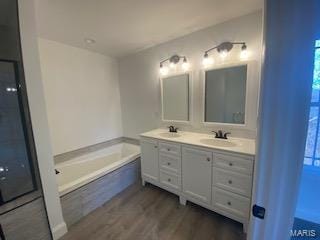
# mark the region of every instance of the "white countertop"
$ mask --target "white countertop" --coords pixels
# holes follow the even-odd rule
[[[228,151],[229,152],[245,154],[253,156],[255,155],[255,140],[251,139],[243,138],[235,138],[229,136],[227,140],[219,139],[215,139],[213,134],[207,134],[191,132],[182,131],[178,131],[179,137],[171,138],[173,137],[167,137],[160,134],[169,133],[167,129],[156,129],[151,131],[140,134],[141,137],[145,137],[174,142],[179,143],[209,148],[212,149]],[[204,141],[209,139],[214,139],[217,141],[227,141],[235,144],[235,146],[230,147],[220,146],[213,145],[204,143]]]

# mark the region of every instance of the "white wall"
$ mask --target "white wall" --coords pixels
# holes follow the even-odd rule
[[[151,129],[161,126],[160,115],[161,111],[159,71],[159,62],[175,53],[182,55],[186,55],[191,63],[193,71],[194,92],[193,101],[193,117],[194,121],[192,126],[179,126],[185,129],[206,132],[212,129],[201,125],[201,92],[200,85],[201,75],[199,69],[202,68],[201,64],[204,51],[226,40],[233,41],[245,41],[251,53],[250,59],[257,61],[256,76],[259,76],[260,70],[260,65],[262,38],[262,12],[260,11],[222,23],[157,46],[123,58],[119,62],[119,74],[122,114],[124,135],[128,137],[138,138],[138,134]],[[252,121],[251,125],[248,129],[244,130],[236,128],[231,130],[234,136],[255,137],[256,133],[256,121]],[[256,101],[252,101],[253,116],[257,116],[257,107],[259,87],[259,77],[256,77],[254,84],[251,89]],[[230,62],[239,61],[238,53],[235,49],[229,59]]]
[[[34,16],[34,5],[32,1],[19,0],[19,12],[22,48],[26,83],[31,117],[39,167],[42,184],[44,193],[44,197],[50,225],[54,239],[57,239],[65,233],[67,229],[63,219],[54,170],[54,165],[52,153],[46,109],[41,76],[37,40],[36,26]]]
[[[52,143],[54,156],[59,154],[102,142],[122,136],[122,127],[120,97],[118,79],[118,65],[115,59],[99,54],[82,49],[44,39],[39,39],[39,45],[42,74]]]

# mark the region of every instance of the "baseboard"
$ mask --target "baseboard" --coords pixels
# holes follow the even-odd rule
[[[52,231],[52,235],[54,240],[58,240],[59,239],[68,232],[67,227],[65,222],[63,222],[53,228]]]

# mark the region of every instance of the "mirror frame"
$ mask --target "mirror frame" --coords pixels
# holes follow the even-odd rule
[[[213,67],[202,68],[201,75],[201,124],[208,127],[227,127],[232,128],[251,129],[256,128],[256,123],[258,112],[258,102],[259,82],[257,76],[257,72],[255,69],[255,65],[256,65],[255,61],[240,61],[242,62],[220,64],[212,66]],[[247,74],[246,87],[245,110],[245,116],[243,124],[238,124],[218,122],[205,122],[205,102],[206,72],[211,70],[228,68],[233,67],[239,66],[243,66],[247,64]]]
[[[193,120],[193,75],[192,71],[188,70],[190,71],[178,71],[171,74],[167,74],[166,76],[161,76],[160,79],[160,86],[161,94],[160,92],[161,98],[161,122],[164,123],[169,123],[184,124],[188,125],[192,124]],[[172,120],[164,119],[164,115],[163,94],[163,79],[165,79],[176,76],[180,76],[178,75],[188,75],[189,79],[189,84],[188,89],[189,87],[189,102],[188,100],[189,106],[189,119],[188,121],[176,120]]]

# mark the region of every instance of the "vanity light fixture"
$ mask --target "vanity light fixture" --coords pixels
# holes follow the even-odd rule
[[[167,75],[169,71],[168,67],[164,65],[167,62],[169,62],[169,65],[171,69],[176,69],[178,64],[182,58],[183,60],[182,64],[181,66],[184,71],[186,71],[188,70],[190,66],[187,60],[186,56],[173,55],[173,56],[164,60],[160,62],[160,74],[163,75]]]
[[[225,59],[228,55],[229,53],[232,49],[234,45],[241,45],[241,49],[240,58],[241,60],[245,60],[248,58],[248,54],[247,47],[245,42],[224,42],[216,46],[205,51],[204,57],[203,60],[203,64],[205,67],[209,65],[213,64],[213,58],[210,58],[208,53],[216,49],[222,59]]]

